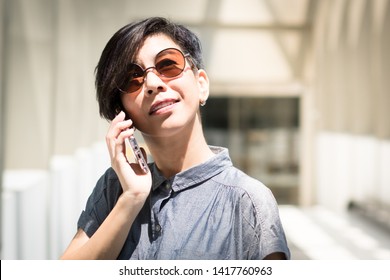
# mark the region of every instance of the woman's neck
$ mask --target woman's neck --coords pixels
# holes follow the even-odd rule
[[[144,136],[145,141],[150,151],[157,166],[164,177],[169,178],[180,172],[202,163],[211,158],[214,154],[207,144],[200,124],[195,124],[194,129],[187,129],[168,137],[160,137]]]

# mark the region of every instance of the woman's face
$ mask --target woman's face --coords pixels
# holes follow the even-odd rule
[[[187,57],[183,72],[177,76],[172,78],[160,77],[154,69],[148,70],[145,76],[143,85],[137,90],[130,93],[122,94],[121,99],[124,109],[133,121],[136,128],[146,135],[151,136],[168,136],[179,132],[183,129],[192,127],[193,121],[198,121],[199,101],[207,99],[209,91],[208,77],[204,70],[198,70],[194,73],[191,63]],[[167,36],[162,34],[158,34],[147,38],[138,53],[134,62],[139,65],[144,69],[155,66],[156,55],[161,51],[168,48],[175,48],[185,52],[173,41]]]

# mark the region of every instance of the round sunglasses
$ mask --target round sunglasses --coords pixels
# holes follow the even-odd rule
[[[182,73],[185,68],[186,62],[185,58],[189,56],[189,54],[183,54],[179,49],[173,48],[168,48],[161,51],[156,55],[155,60],[155,65],[144,69],[139,65],[135,63],[130,64],[128,71],[128,77],[124,87],[120,90],[124,93],[131,93],[136,91],[140,89],[143,84],[148,70],[154,69],[156,74],[161,78],[172,78],[176,77]]]

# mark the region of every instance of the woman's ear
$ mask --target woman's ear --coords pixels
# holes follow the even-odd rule
[[[207,73],[202,69],[198,70],[198,83],[200,91],[199,98],[200,105],[201,103],[205,104],[209,96],[209,81]]]

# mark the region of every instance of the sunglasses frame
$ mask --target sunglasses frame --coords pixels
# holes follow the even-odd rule
[[[138,85],[140,86],[134,90],[131,91],[122,89],[117,86],[118,90],[122,93],[124,94],[131,93],[135,92],[140,89],[143,85],[147,74],[150,69],[155,69],[154,73],[160,78],[167,79],[178,77],[185,70],[187,63],[187,58],[191,58],[189,53],[184,53],[180,50],[176,48],[170,47],[172,48],[167,48],[162,50],[156,54],[155,59],[155,65],[153,66],[148,67],[145,69],[138,64],[136,63],[131,63],[130,66],[134,65],[138,67],[142,70],[142,76],[141,75],[138,77],[142,77],[142,82]],[[183,63],[184,61],[183,67],[182,69],[178,68],[180,71],[179,73],[173,76],[166,76],[158,71],[156,67],[156,59],[159,55],[168,50],[174,50],[179,53],[180,53],[183,58]],[[126,88],[130,88],[131,79],[127,80],[127,84]],[[191,65],[192,70],[194,67],[194,65],[191,59],[188,60],[188,61]]]

